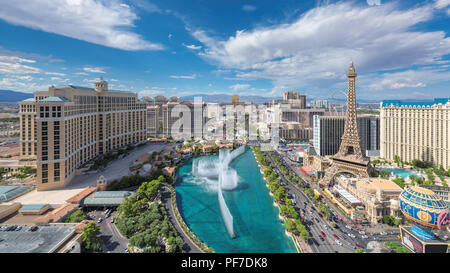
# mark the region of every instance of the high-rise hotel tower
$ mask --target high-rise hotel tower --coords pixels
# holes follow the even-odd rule
[[[108,83],[101,78],[95,84],[95,88],[88,88],[71,85],[59,88],[51,86],[47,91],[34,92],[34,99],[20,102],[21,142],[21,157],[36,157],[38,190],[46,190],[65,186],[76,175],[76,170],[95,157],[128,145],[143,143],[147,139],[146,124],[147,120],[146,103],[138,100],[137,94],[125,91],[108,90]]]
[[[381,102],[380,117],[380,156],[389,160],[394,160],[394,156],[399,156],[401,161],[405,161],[409,162],[415,159],[430,162],[438,166],[442,165],[447,170],[450,166],[450,98],[439,98],[432,101],[415,101],[385,100]]]

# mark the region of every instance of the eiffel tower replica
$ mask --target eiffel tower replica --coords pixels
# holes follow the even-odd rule
[[[361,139],[359,135],[358,126],[356,104],[355,84],[356,74],[353,62],[351,62],[347,75],[348,79],[348,85],[347,106],[344,132],[341,138],[341,142],[338,153],[333,157],[331,165],[326,171],[326,174],[320,182],[321,185],[330,186],[334,181],[334,177],[339,173],[349,173],[357,177],[364,178],[368,178],[372,169],[369,158],[364,155],[361,148]]]

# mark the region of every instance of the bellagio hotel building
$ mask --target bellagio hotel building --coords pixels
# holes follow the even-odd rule
[[[88,88],[71,85],[63,87],[49,87],[48,91],[34,92],[34,99],[30,99],[20,102],[21,158],[35,158],[37,167],[37,190],[45,190],[62,187],[68,184],[74,176],[77,170],[89,161],[98,156],[128,145],[133,145],[145,142],[147,137],[146,126],[147,119],[146,110],[146,103],[138,100],[137,94],[125,91],[108,90],[108,83],[102,79],[94,84],[94,88]]]
[[[442,166],[447,170],[450,166],[450,98],[441,98],[426,102],[391,100],[385,100],[381,102],[380,121],[380,157],[393,161],[395,156],[399,156],[401,160],[410,162],[415,159],[430,162],[438,166]]]

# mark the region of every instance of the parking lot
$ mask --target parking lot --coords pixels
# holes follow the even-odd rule
[[[74,232],[74,225],[61,226],[40,226],[32,229],[33,226],[0,226],[0,253],[47,253],[55,247],[59,243]]]

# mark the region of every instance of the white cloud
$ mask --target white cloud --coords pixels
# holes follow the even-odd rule
[[[33,77],[28,75],[24,76],[16,76],[15,78],[19,80],[24,80],[29,81],[33,80]]]
[[[62,76],[66,76],[67,75],[63,73],[53,72],[45,72],[46,75]]]
[[[142,37],[131,30],[134,26],[134,22],[139,18],[128,5],[123,5],[120,0],[104,1],[106,0],[68,0],[64,1],[58,0],[35,1],[25,0],[16,0],[14,1],[2,1],[0,12],[0,18],[13,25],[18,25],[61,35],[85,41],[110,47],[126,50],[160,50],[164,48],[162,45],[147,41]]]
[[[104,68],[98,67],[84,67],[83,70],[87,72],[94,73],[107,73],[104,70]]]
[[[75,74],[79,75],[83,75],[86,76],[90,74],[83,72],[77,72]]]
[[[16,56],[0,56],[0,74],[22,74],[39,73],[41,69],[27,65],[25,64],[30,64],[35,63],[35,61],[30,59],[21,58]]]
[[[345,73],[352,58],[355,63],[357,72],[361,74],[407,68],[416,65],[436,65],[442,63],[442,57],[450,53],[450,40],[443,31],[423,31],[413,30],[417,24],[431,20],[435,10],[432,5],[428,4],[401,11],[395,1],[378,6],[356,5],[352,2],[338,2],[338,3],[314,8],[303,14],[295,22],[248,30],[236,31],[235,35],[224,40],[212,37],[202,30],[190,30],[193,37],[205,45],[205,49],[201,51],[199,55],[219,65],[220,69],[233,69],[236,73],[237,78],[245,80],[254,79],[270,79],[275,86],[285,86],[289,88],[297,88],[312,85],[325,90],[339,82],[345,82]]]
[[[243,5],[242,8],[242,10],[247,11],[252,11],[256,10],[256,7],[251,5],[245,4],[247,5]]]
[[[189,45],[183,43],[183,47],[184,46],[189,49],[196,50],[200,50],[202,47],[203,46]]]
[[[23,80],[16,78],[2,78],[0,81],[0,89],[8,89],[17,91],[30,92],[45,90],[48,88],[48,84],[40,84],[33,82],[23,82]]]
[[[446,8],[448,6],[450,6],[450,0],[436,0],[435,5],[434,4],[435,8],[439,9]]]
[[[384,73],[380,75],[376,74],[370,74],[362,76],[360,80],[362,87],[370,90],[379,91],[400,89],[407,88],[411,89],[414,88],[424,88],[429,84],[438,82],[443,81],[450,81],[450,71],[442,69],[436,68],[422,68],[417,70],[409,70],[397,72],[389,73]]]
[[[198,75],[194,74],[192,75],[171,75],[170,78],[179,79],[196,79],[196,76]]]
[[[233,85],[232,85],[229,87],[235,91],[249,90],[247,89],[249,89],[251,85],[249,84],[235,84]]]

